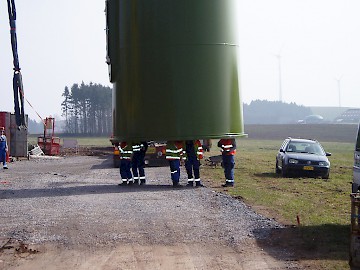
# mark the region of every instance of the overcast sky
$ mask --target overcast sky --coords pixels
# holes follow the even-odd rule
[[[279,82],[281,81],[282,101],[308,106],[360,107],[360,21],[359,16],[360,0],[239,0],[238,25],[240,41],[242,98],[247,104],[256,99],[276,101],[280,99]],[[33,0],[15,0],[17,11],[17,29],[19,58],[22,71],[25,95],[33,108],[26,103],[25,110],[31,119],[39,120],[36,111],[44,118],[50,115],[61,115],[62,94],[65,87],[84,81],[87,85],[90,81],[110,86],[105,58],[106,50],[104,0],[51,0],[47,1]],[[0,111],[13,111],[12,77],[13,73],[12,55],[10,41],[9,26],[6,1],[0,1]],[[281,67],[281,80],[279,78],[279,62]]]

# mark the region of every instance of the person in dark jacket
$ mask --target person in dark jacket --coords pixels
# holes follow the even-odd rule
[[[188,182],[187,186],[189,186],[193,187],[195,180],[195,186],[199,187],[203,186],[200,179],[200,161],[203,157],[203,150],[201,142],[198,140],[187,140],[185,143],[185,167],[187,172],[188,178]]]
[[[145,155],[148,148],[148,146],[147,142],[137,142],[132,144],[133,155],[132,158],[132,174],[133,172],[134,183],[138,185],[143,185],[146,183],[145,174],[145,168],[144,170],[145,164]]]
[[[124,141],[123,143],[122,141],[118,147],[119,148],[120,162],[120,173],[122,181],[123,182],[119,185],[131,185],[133,184],[133,180],[131,170],[131,159],[133,151],[132,150],[132,144]]]

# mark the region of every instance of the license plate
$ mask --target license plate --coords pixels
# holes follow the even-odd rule
[[[314,167],[312,166],[305,166],[304,165],[303,170],[307,170],[310,171],[314,170]]]
[[[156,151],[155,147],[150,147],[147,149],[147,153],[152,154],[154,154]]]

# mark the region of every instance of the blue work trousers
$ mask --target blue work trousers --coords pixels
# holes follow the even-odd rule
[[[145,156],[145,152],[140,152],[142,151],[134,153],[132,160],[132,171],[134,178],[134,180],[143,179],[145,179],[145,169],[144,171],[145,164],[144,160]]]
[[[6,149],[2,150],[0,150],[0,162],[4,163],[3,164],[3,166],[6,166],[6,153],[8,153],[4,150]]]
[[[169,159],[169,162],[171,174],[171,178],[174,184],[175,183],[179,183],[180,177],[180,160],[178,159]]]
[[[225,177],[227,182],[233,182],[234,180],[234,171],[235,163],[234,156],[232,155],[227,155],[223,154],[222,157],[223,161],[223,165]]]
[[[120,174],[123,181],[128,180],[132,180],[131,165],[131,160],[129,159],[121,159],[120,162]]]
[[[188,178],[189,181],[195,177],[195,179],[200,179],[200,162],[197,158],[196,156],[188,156],[188,158],[185,163],[185,167],[187,172]]]

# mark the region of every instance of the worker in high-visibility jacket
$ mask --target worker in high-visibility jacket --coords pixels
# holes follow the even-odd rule
[[[180,164],[182,157],[183,159],[184,151],[184,145],[183,141],[168,141],[166,145],[166,158],[169,162],[170,169],[171,173],[171,178],[174,187],[178,187],[180,186],[179,182],[180,178]]]
[[[145,142],[136,142],[132,144],[133,155],[132,158],[132,170],[134,181],[135,184],[140,185],[138,184],[143,185],[146,183],[145,174],[145,168],[144,170],[145,164],[145,156],[148,146],[147,142],[143,141]]]
[[[5,129],[4,127],[0,127],[0,162],[4,163],[3,164],[3,168],[6,169],[8,169],[6,161],[7,157],[7,153],[8,149],[7,139],[5,133]]]
[[[234,157],[236,153],[236,143],[235,139],[231,138],[227,139],[223,139],[219,140],[218,145],[221,149],[222,155],[222,163],[224,170],[225,177],[226,179],[225,184],[221,185],[224,187],[230,187],[234,186],[234,173],[235,161]]]
[[[121,142],[119,146],[118,145],[119,150],[120,164],[120,174],[122,181],[123,182],[119,185],[131,185],[133,184],[133,180],[131,170],[131,160],[133,151],[132,150],[132,144],[127,142]]]
[[[187,186],[193,187],[195,181],[195,186],[199,187],[203,186],[200,179],[200,161],[203,157],[203,148],[201,142],[198,140],[187,140],[185,143],[185,150],[186,156],[184,157],[185,161],[185,166],[187,173],[188,177],[188,181]]]

